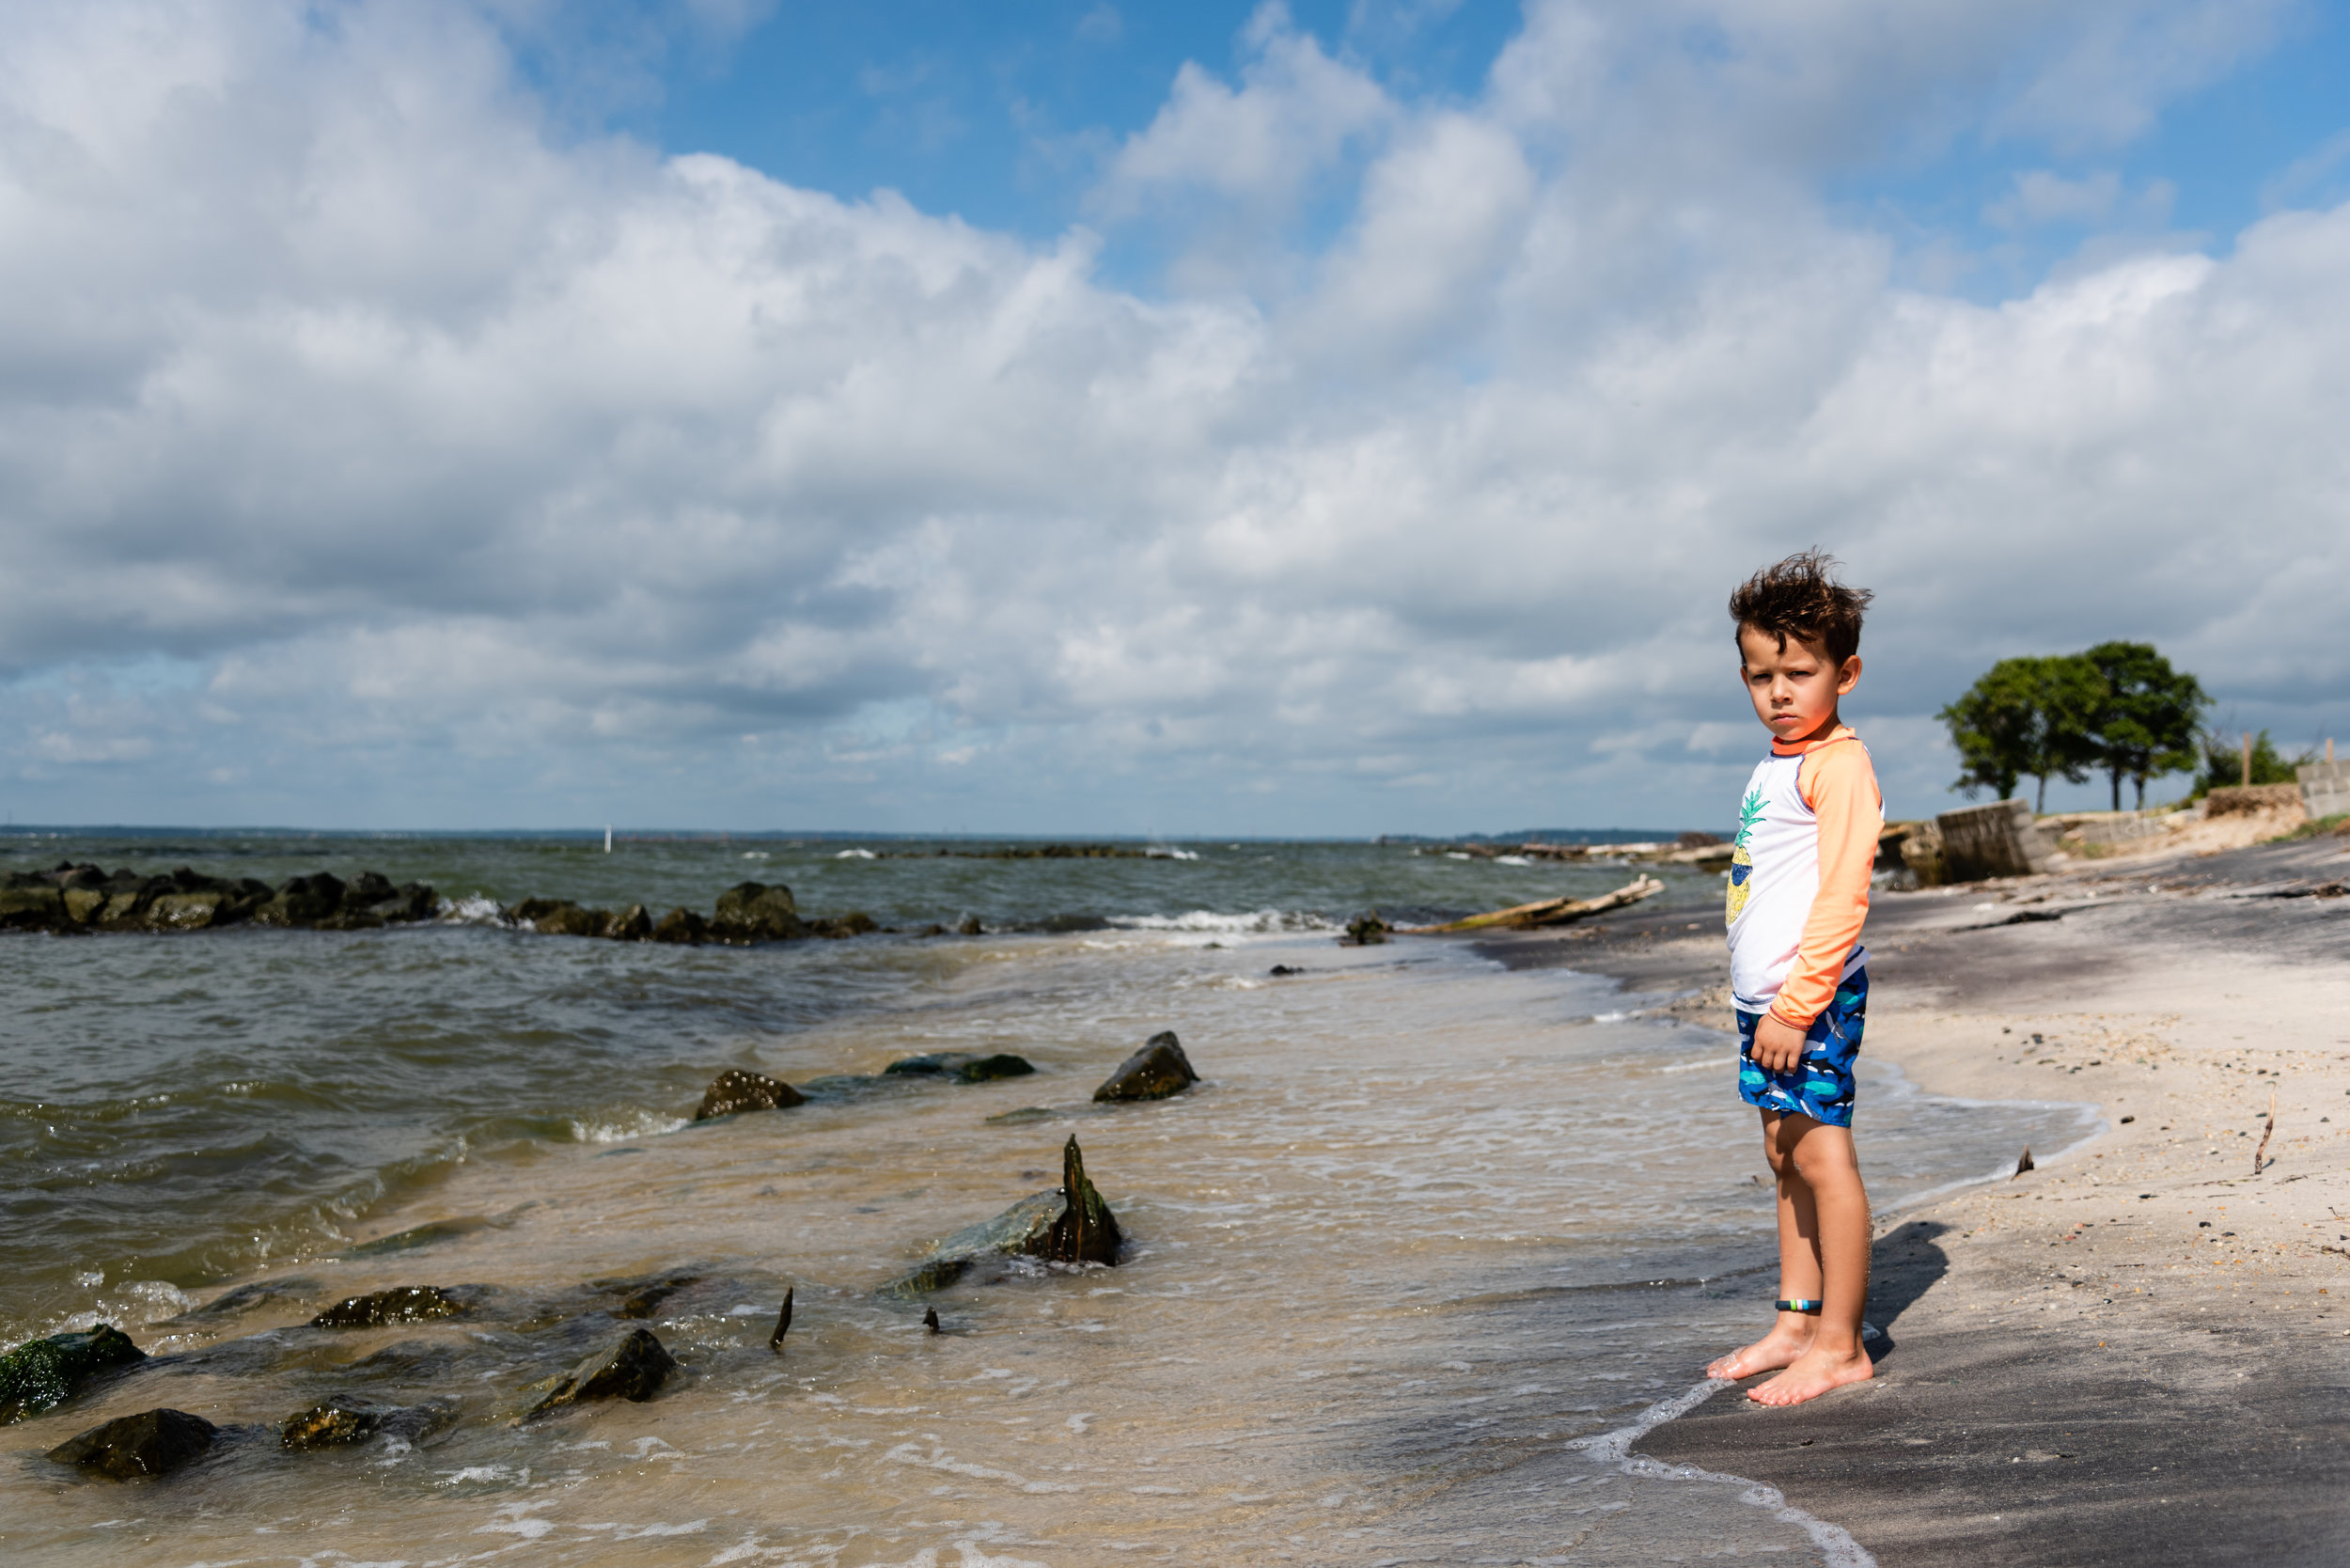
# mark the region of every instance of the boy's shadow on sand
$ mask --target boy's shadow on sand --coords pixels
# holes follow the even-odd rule
[[[1902,1314],[1950,1271],[1949,1258],[1937,1240],[1953,1227],[1933,1219],[1907,1220],[1874,1242],[1872,1253],[1872,1275],[1865,1319],[1879,1331],[1865,1342],[1872,1361],[1881,1361],[1897,1347],[1892,1328]]]

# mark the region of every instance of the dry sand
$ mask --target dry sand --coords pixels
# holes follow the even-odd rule
[[[1792,1503],[1844,1526],[1885,1564],[2350,1563],[2350,843],[2332,838],[2239,849],[2107,857],[2055,875],[1878,897],[1869,926],[1872,986],[1866,1048],[1933,1091],[1977,1100],[2093,1100],[2106,1118],[2097,1135],[2019,1177],[1881,1220],[1870,1318],[1883,1328],[1876,1380],[1791,1411],[1765,1411],[1729,1390],[1642,1442],[1652,1458],[1749,1476],[1782,1488]],[[1689,932],[1685,911],[1496,946],[1513,963],[1556,963],[1618,976],[1679,1016],[1727,1016],[1718,931]],[[1856,1124],[1866,1168],[1866,1103]]]

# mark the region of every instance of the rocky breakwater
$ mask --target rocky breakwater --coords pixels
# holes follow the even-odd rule
[[[380,873],[366,871],[349,883],[324,872],[294,877],[275,887],[258,880],[215,877],[183,867],[160,876],[67,862],[49,870],[10,873],[0,886],[0,929],[67,933],[88,932],[180,932],[241,925],[352,931],[432,918],[440,903],[431,886],[413,883],[397,886]]]
[[[744,881],[720,894],[710,917],[680,906],[655,921],[643,904],[631,904],[619,910],[586,907],[569,901],[533,898],[500,912],[505,922],[549,934],[674,944],[747,945],[810,938],[841,939],[880,930],[870,915],[854,911],[834,917],[803,917],[789,886]]]

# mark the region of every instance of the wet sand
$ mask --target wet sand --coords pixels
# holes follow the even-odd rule
[[[2098,1135],[2019,1178],[1975,1187],[1919,1209],[1880,1216],[1870,1319],[1884,1329],[1874,1381],[1789,1411],[1764,1411],[1728,1389],[1647,1436],[1638,1450],[1662,1462],[1739,1473],[1780,1488],[1794,1505],[1843,1526],[1885,1564],[2337,1563],[2350,1553],[2350,899],[2311,894],[2350,875],[2350,844],[2329,839],[2087,864],[2058,875],[1878,897],[1869,925],[1872,987],[1867,1050],[1936,1093],[1985,1100],[2094,1099],[2106,1118]],[[1487,946],[1514,965],[1559,964],[1617,977],[1678,1019],[1728,1016],[1719,929],[1674,912]],[[2252,1169],[2273,1094],[2277,1116],[2261,1171]],[[1866,1103],[1856,1128],[1867,1167]]]

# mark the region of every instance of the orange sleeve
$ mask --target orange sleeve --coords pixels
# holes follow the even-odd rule
[[[1882,802],[1867,753],[1860,745],[1837,742],[1820,747],[1806,757],[1798,772],[1798,788],[1819,821],[1819,888],[1809,914],[1794,961],[1770,1011],[1783,1022],[1805,1029],[1832,1001],[1846,959],[1860,936],[1870,901],[1870,885],[1883,823]]]

